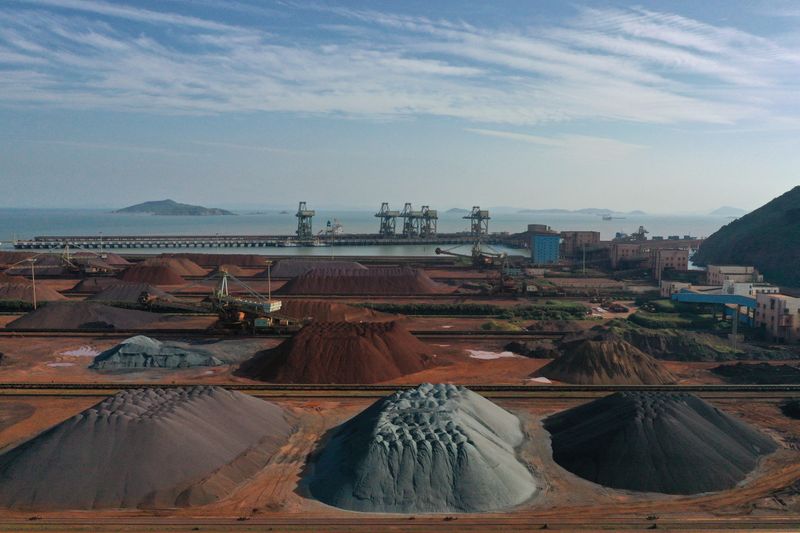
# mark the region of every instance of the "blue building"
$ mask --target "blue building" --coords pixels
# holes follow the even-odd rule
[[[554,232],[536,232],[531,237],[531,261],[537,265],[543,265],[558,264],[560,256],[560,243],[561,239],[559,234]]]

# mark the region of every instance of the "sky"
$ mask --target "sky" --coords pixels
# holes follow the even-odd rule
[[[398,208],[408,201],[441,209],[476,205],[572,209],[594,207],[662,213],[703,213],[724,205],[753,209],[800,183],[800,5],[794,2],[729,0],[640,2],[496,1],[256,1],[176,0],[113,2],[97,0],[2,0],[0,14],[0,207],[118,207],[163,198],[218,207],[291,206],[377,208],[383,200]]]

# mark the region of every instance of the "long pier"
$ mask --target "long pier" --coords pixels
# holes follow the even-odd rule
[[[293,235],[129,235],[113,236],[109,235],[97,236],[37,236],[32,239],[14,240],[14,247],[18,249],[56,249],[70,247],[89,249],[135,249],[158,248],[254,248],[277,247],[350,246],[415,245],[464,245],[473,244],[476,237],[468,233],[452,233],[421,237],[389,237],[371,234],[322,235],[312,240],[301,240]],[[481,241],[488,244],[511,245],[506,234],[491,234],[481,237]]]

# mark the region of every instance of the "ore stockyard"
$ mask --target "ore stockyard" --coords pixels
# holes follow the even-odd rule
[[[48,250],[3,251],[0,284],[4,314],[0,316],[0,484],[1,528],[17,530],[214,531],[310,530],[340,531],[635,530],[772,530],[798,527],[800,460],[796,436],[800,431],[800,348],[790,343],[773,343],[756,335],[749,300],[705,289],[673,291],[670,277],[706,276],[705,270],[687,274],[681,263],[664,264],[663,254],[687,254],[698,246],[696,239],[648,239],[645,230],[604,243],[591,232],[573,236],[535,225],[518,234],[492,235],[479,208],[480,220],[458,238],[471,245],[471,254],[442,249],[435,257],[275,257],[242,253],[158,253],[144,244],[120,256],[107,235],[102,243],[82,238],[40,239]],[[397,239],[435,238],[435,212],[428,211],[428,230],[420,217],[407,227],[408,234],[375,236],[389,246]],[[311,211],[300,205],[296,241],[310,245],[348,238],[332,231],[309,240]],[[510,256],[492,249],[491,242],[522,247],[528,256]],[[383,207],[380,229],[389,233],[398,214]],[[547,241],[560,244],[553,260],[542,261]]]
[[[634,2],[630,0],[543,1],[193,0],[9,0],[0,8],[0,532],[251,532],[782,531],[800,531],[800,186],[798,182],[800,11],[797,2],[737,0]]]

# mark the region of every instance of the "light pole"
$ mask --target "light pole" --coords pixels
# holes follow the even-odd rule
[[[35,284],[35,270],[34,265],[37,259],[33,258],[28,259],[31,265],[31,271],[32,287],[33,305],[35,311],[37,308],[36,287]]]
[[[273,261],[270,260],[266,260],[267,269],[268,277],[268,301],[271,305],[271,266],[273,262]]]

